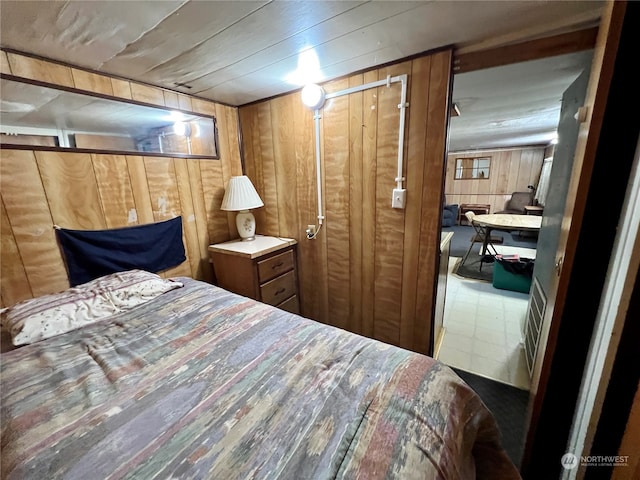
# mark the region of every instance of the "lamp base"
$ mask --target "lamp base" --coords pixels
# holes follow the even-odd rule
[[[254,215],[248,210],[243,210],[237,213],[236,219],[236,223],[237,229],[242,241],[250,241],[255,240],[255,232],[256,224]]]

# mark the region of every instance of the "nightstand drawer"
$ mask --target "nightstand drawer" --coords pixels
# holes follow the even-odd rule
[[[294,265],[294,257],[292,249],[283,253],[258,262],[258,277],[261,284],[278,276],[283,273],[293,269]]]
[[[270,304],[275,306],[283,302],[296,293],[295,279],[295,275],[294,271],[291,271],[260,286],[261,300],[264,303]]]
[[[300,314],[299,301],[297,295],[295,295],[281,303],[277,305],[277,308],[296,314]]]

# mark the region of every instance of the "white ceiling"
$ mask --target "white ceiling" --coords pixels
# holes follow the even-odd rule
[[[449,45],[468,51],[497,46],[594,25],[601,12],[603,1],[280,1],[43,1],[2,1],[0,5],[0,42],[3,47],[43,56],[109,74],[116,75],[234,105],[240,105],[298,89],[306,81],[321,82],[418,53]],[[454,83],[454,100],[459,100],[464,115],[452,121],[452,147],[456,131],[472,133],[471,115],[476,106],[496,115],[482,121],[501,125],[513,120],[506,106],[513,100],[518,110],[547,112],[548,108],[532,89],[526,97],[500,80],[484,80],[482,71],[456,76]],[[544,96],[558,101],[559,83],[566,83],[569,68],[556,64],[553,71],[562,74],[562,80],[547,73],[538,88]],[[317,59],[316,69],[303,75],[298,71],[300,53],[312,51]],[[479,139],[460,141],[463,146],[478,145]],[[490,106],[491,98],[502,105]],[[537,123],[526,120],[522,127]],[[455,122],[467,125],[459,129]]]
[[[589,68],[593,50],[580,52],[454,75],[454,82],[452,99],[459,107],[461,115],[450,119],[449,151],[501,148],[526,145],[547,145],[555,138],[560,114],[562,94],[584,69]]]

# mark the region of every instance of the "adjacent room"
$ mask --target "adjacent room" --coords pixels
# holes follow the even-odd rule
[[[631,347],[606,332],[632,328],[636,258],[616,263],[617,255],[635,241],[633,146],[638,134],[634,118],[616,138],[620,179],[601,173],[623,101],[611,92],[628,92],[629,36],[638,11],[624,2],[232,1],[1,1],[0,10],[1,355],[2,478],[481,478],[492,479],[583,478],[594,467],[580,457],[595,452],[628,459],[607,466],[615,477],[640,468],[640,460],[626,454],[637,433],[632,413],[637,375],[616,359]],[[613,184],[612,214],[598,224],[598,236],[583,233],[594,224],[585,206]],[[590,266],[597,281],[582,285],[586,241],[601,254]],[[584,328],[572,343],[567,337],[581,307]],[[617,395],[601,409],[610,378]],[[614,411],[624,413],[617,421],[597,422]],[[550,432],[555,416],[565,419]]]

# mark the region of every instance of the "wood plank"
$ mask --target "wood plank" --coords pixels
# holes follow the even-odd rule
[[[38,296],[62,290],[69,287],[66,271],[53,228],[53,221],[35,157],[33,152],[24,150],[2,150],[2,160],[0,164],[0,190],[5,208],[33,295]],[[2,250],[2,262],[4,265],[6,252]]]
[[[70,87],[75,87],[70,67],[68,67],[14,53],[7,52],[7,55],[12,73],[17,76],[65,86]]]
[[[427,125],[427,112],[429,101],[429,87],[431,64],[430,57],[422,57],[412,61],[408,89],[408,100],[411,106],[406,110],[407,136],[405,163],[407,198],[405,213],[402,276],[402,293],[400,317],[399,345],[404,348],[413,349],[416,318],[417,284],[418,270],[415,266],[420,254],[420,236],[422,217],[422,184],[424,176],[424,160]],[[444,156],[441,161],[444,165]]]
[[[131,93],[132,95],[132,99],[141,102],[157,105],[164,106],[164,99],[163,90],[159,88],[145,85],[134,82],[130,82]]]
[[[510,152],[509,151],[510,156],[509,165],[509,171],[507,179],[507,183],[505,193],[511,194],[512,192],[517,191],[518,186],[518,182],[520,167],[520,162],[521,158],[522,150],[515,150]]]
[[[131,85],[130,82],[114,78],[111,78],[112,89],[114,96],[127,99],[132,99]]]
[[[190,96],[183,94],[178,94],[178,100],[179,106],[181,110],[192,111],[193,111],[192,101]]]
[[[363,92],[349,94],[349,235],[349,273],[350,281],[348,327],[350,331],[362,334],[362,267],[363,245],[363,146]],[[363,75],[359,74],[349,77],[349,87],[357,86],[364,84]]]
[[[155,222],[165,221],[176,217],[182,214],[182,210],[174,165],[174,159],[170,158],[156,157],[143,157],[147,177],[147,181],[153,214]],[[180,276],[191,276],[191,270],[188,247],[185,241],[185,232],[183,227],[183,242],[185,245],[185,252],[187,259],[179,265],[169,269],[164,272],[167,277]]]
[[[139,224],[148,224],[154,222],[153,208],[151,204],[151,198],[148,185],[144,160],[142,156],[126,156],[127,164],[127,168],[131,184],[132,192],[135,204],[136,213]]]
[[[300,287],[301,297],[300,305],[305,316],[321,321],[326,322],[326,306],[328,302],[326,283],[326,237],[325,232],[321,230],[316,238],[312,240],[307,239],[305,232],[307,225],[318,225],[317,190],[315,146],[315,125],[312,111],[299,100],[292,103],[293,119],[296,155],[296,175],[298,179],[296,190],[297,205],[298,245],[298,279]]]
[[[377,89],[370,89],[363,92],[363,120],[362,139],[363,161],[362,198],[362,236],[367,245],[362,254],[362,334],[370,337],[374,337],[375,291],[376,226],[376,189],[377,167],[378,103]],[[363,80],[365,84],[378,80],[377,71],[364,72]]]
[[[277,196],[279,227],[279,236],[296,238],[298,233],[297,222],[297,197],[291,193],[297,191],[295,143],[296,139],[289,133],[294,130],[292,110],[293,111],[293,102],[300,100],[292,95],[275,98],[271,103],[271,122],[274,136],[273,151],[274,155],[277,160],[275,174],[277,189]]]
[[[274,132],[271,119],[272,115],[271,110],[273,102],[259,103],[258,110],[259,140],[261,161],[263,180],[263,188],[261,192],[261,198],[265,204],[264,211],[265,220],[264,227],[265,234],[279,236],[280,230],[278,195],[278,186],[275,180],[276,176],[276,159],[274,151]]]
[[[325,226],[327,246],[327,277],[329,305],[328,322],[338,328],[349,329],[350,278],[349,271],[350,262],[349,255],[350,248],[349,243],[350,180],[349,159],[350,140],[349,133],[349,96],[333,98],[323,111],[323,159],[325,171],[324,181],[325,185],[324,193],[326,208]],[[331,83],[332,90],[342,90],[349,87],[348,78]]]
[[[143,157],[152,209],[155,222],[165,221],[176,217],[181,214],[181,206],[178,191],[173,159],[164,157]]]
[[[109,155],[91,154],[98,190],[107,228],[116,228],[138,224],[138,218],[127,165],[127,158],[123,155]]]
[[[491,160],[489,184],[489,193],[494,194],[498,191],[498,183],[499,179],[498,168],[498,164],[497,159],[495,155],[491,155]],[[491,212],[493,213],[496,211],[492,204]],[[486,203],[492,203],[491,201]]]
[[[586,29],[499,47],[455,56],[453,70],[456,74],[527,61],[593,49],[596,41],[598,26]]]
[[[249,177],[260,197],[263,198],[263,184],[261,162],[256,160],[255,156],[260,156],[258,139],[259,137],[259,129],[257,111],[257,104],[238,111],[242,125],[241,129],[242,133],[242,140],[244,159],[244,168],[245,174]],[[253,211],[256,221],[256,233],[264,235],[265,213],[265,208],[258,208]]]
[[[177,93],[166,90],[163,91],[164,100],[164,104],[166,107],[179,109],[181,107],[180,106]]]
[[[412,350],[426,354],[430,353],[432,338],[432,321],[434,317],[439,259],[439,248],[441,231],[440,227],[442,190],[444,170],[443,161],[446,147],[445,143],[447,123],[447,101],[451,86],[451,69],[452,51],[443,51],[432,55],[429,85],[429,98],[425,150],[422,209],[422,220],[420,232],[420,253],[418,261],[418,279],[417,290],[421,294],[417,297],[414,330],[414,341]]]
[[[215,116],[220,115],[221,110],[224,110],[225,106],[213,102],[198,98],[191,97],[191,110],[197,113],[206,115]]]
[[[199,279],[201,267],[201,250],[197,226],[189,173],[187,162],[193,161],[182,158],[173,158],[174,165],[181,211],[184,237],[188,260],[190,265],[190,277]]]
[[[107,95],[113,95],[113,88],[109,77],[104,76],[82,70],[71,68],[72,77],[76,88],[91,92],[95,92]]]
[[[226,129],[225,129],[228,139],[231,169],[230,174],[233,176],[243,175],[242,160],[241,160],[239,139],[238,118],[238,109],[234,107],[222,106],[222,110],[226,118]]]
[[[3,306],[10,306],[20,301],[33,297],[33,295],[16,241],[3,201],[0,204],[1,209],[0,228],[1,262],[0,284],[2,292],[2,298]]]
[[[219,132],[219,153],[222,170],[222,177],[225,190],[232,175],[233,167],[232,168],[233,159],[232,151],[233,145],[230,145],[229,138],[225,133],[227,128],[227,118],[225,114],[223,105],[216,105],[217,109],[216,114]],[[227,215],[228,229],[233,239],[239,237],[235,221],[236,213],[230,211]]]
[[[92,230],[107,228],[98,191],[92,160],[90,154],[59,152],[36,151],[35,154],[42,181],[49,203],[49,207],[54,222],[63,228]]]
[[[12,74],[10,65],[7,57],[7,53],[4,51],[0,51],[0,73],[7,74]]]
[[[204,202],[206,208],[208,231],[210,243],[214,244],[226,241],[232,238],[230,233],[228,224],[227,213],[220,209],[224,195],[224,187],[221,161],[199,161],[202,181]]]
[[[137,149],[134,139],[129,137],[104,135],[86,134],[76,133],[74,135],[76,148],[82,149],[89,148],[87,149],[114,151],[136,151]]]
[[[197,230],[198,242],[200,248],[199,253],[200,262],[196,278],[209,282],[213,282],[213,271],[212,266],[209,261],[209,253],[207,248],[210,243],[207,220],[207,212],[205,202],[203,185],[200,166],[200,162],[209,162],[212,160],[189,160],[187,164],[188,171]]]
[[[374,338],[398,346],[400,337],[400,316],[402,292],[402,283],[397,280],[402,278],[404,231],[405,210],[391,208],[391,194],[396,185],[398,140],[399,112],[398,106],[401,90],[400,83],[391,84],[391,87],[377,87],[378,103],[377,168],[376,187],[376,223],[375,288]],[[411,62],[403,62],[378,71],[378,79],[381,80],[391,76],[410,73]]]

